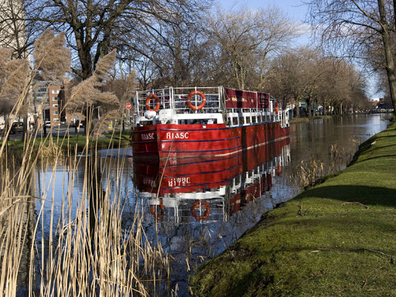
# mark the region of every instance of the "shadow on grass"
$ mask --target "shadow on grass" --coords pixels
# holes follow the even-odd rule
[[[372,160],[384,158],[395,158],[396,156],[396,154],[391,154],[387,155],[383,155],[367,158],[363,160],[358,161],[360,162],[370,161]]]
[[[305,197],[311,197],[326,198],[338,200],[348,202],[359,202],[363,204],[379,205],[388,206],[396,206],[396,189],[392,189],[380,187],[360,186],[349,185],[347,186],[329,186],[314,188],[306,191],[302,193],[298,196],[298,200]]]

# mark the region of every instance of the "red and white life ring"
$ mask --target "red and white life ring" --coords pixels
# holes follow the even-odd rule
[[[146,109],[148,110],[157,112],[159,110],[160,106],[160,101],[157,95],[153,94],[151,94],[147,97],[146,102]],[[150,101],[153,97],[154,100],[155,98],[156,106],[153,110],[150,106]]]
[[[206,102],[206,98],[203,92],[202,92],[198,90],[189,92],[187,99],[187,105],[193,110],[197,110],[201,109],[205,106]],[[199,95],[202,99],[202,101],[200,105],[196,106],[191,103],[191,98],[195,95]]]
[[[206,220],[209,218],[210,211],[210,207],[209,203],[204,200],[196,200],[191,208],[191,211],[192,215],[197,221]],[[200,208],[201,207],[205,208],[205,211],[203,215],[202,216],[198,216],[196,212],[196,208]]]

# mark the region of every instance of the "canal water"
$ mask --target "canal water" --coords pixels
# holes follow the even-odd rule
[[[291,124],[291,140],[269,145],[242,155],[213,160],[191,160],[183,162],[171,160],[164,162],[140,163],[133,160],[131,148],[109,151],[101,151],[102,159],[113,158],[123,158],[122,170],[116,166],[106,168],[113,173],[104,176],[103,188],[110,184],[119,184],[117,188],[123,204],[122,225],[125,230],[133,226],[136,209],[141,209],[143,213],[143,225],[148,240],[154,243],[160,243],[165,252],[171,255],[170,280],[159,295],[164,296],[188,296],[187,280],[189,275],[195,271],[200,264],[222,252],[259,221],[263,214],[298,194],[304,186],[310,184],[309,175],[319,176],[345,167],[352,157],[359,144],[375,134],[385,129],[388,123],[382,115],[357,115],[353,116],[314,120],[306,123]],[[52,169],[48,169],[44,172],[38,169],[37,186],[37,196],[48,195],[49,201],[37,201],[36,211],[44,221],[39,227],[37,238],[46,237],[50,230],[50,220],[58,221],[62,214],[62,196],[72,191],[75,198],[81,196],[81,188],[85,175],[82,162],[77,177],[69,173],[69,161],[65,160]],[[78,207],[77,199],[71,202],[73,210]],[[71,178],[74,182],[70,188]]]

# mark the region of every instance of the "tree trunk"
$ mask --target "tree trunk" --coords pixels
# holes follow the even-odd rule
[[[300,112],[299,101],[297,100],[295,100],[296,104],[295,102],[296,113],[296,117],[299,118],[300,116]]]
[[[394,109],[394,113],[396,116],[396,83],[395,68],[394,61],[392,53],[391,43],[389,33],[388,23],[386,17],[385,6],[383,0],[378,0],[378,4],[380,16],[380,23],[382,28],[381,33],[384,48],[386,64],[386,69],[387,75],[390,91],[390,95],[392,103]],[[394,4],[395,6],[395,1]]]
[[[309,99],[306,100],[307,106],[307,108],[308,118],[312,118],[311,107],[312,107],[311,104],[311,100]]]

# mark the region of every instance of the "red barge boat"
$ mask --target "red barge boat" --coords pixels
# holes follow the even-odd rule
[[[176,159],[183,158],[219,157],[230,156],[260,146],[288,138],[290,133],[288,109],[283,110],[278,102],[267,93],[245,91],[221,87],[196,87],[192,88],[182,87],[171,87],[162,89],[136,92],[135,101],[135,122],[132,134],[133,159],[150,158],[156,157],[161,160],[172,158]]]

